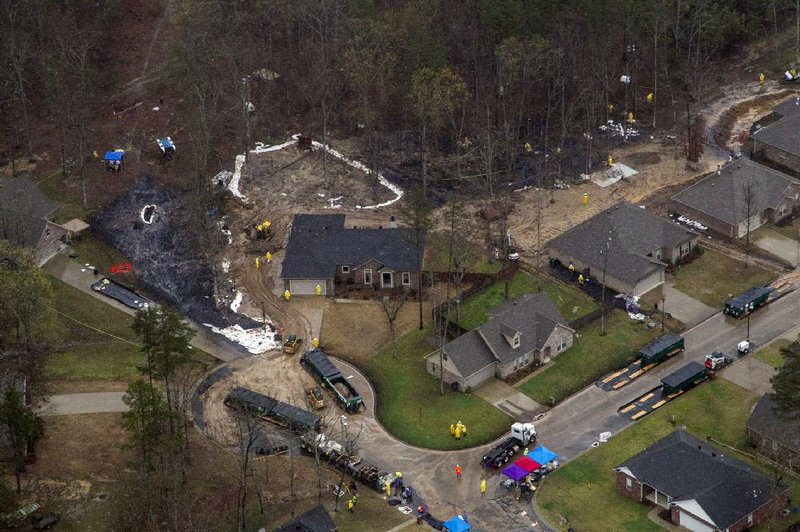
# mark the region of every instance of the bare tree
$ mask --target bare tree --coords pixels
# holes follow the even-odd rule
[[[387,318],[392,348],[392,355],[396,357],[397,353],[397,348],[395,322],[400,311],[408,299],[408,292],[402,287],[395,287],[390,294],[381,296],[381,305]]]
[[[245,411],[237,411],[233,415],[236,452],[238,466],[237,473],[238,486],[237,509],[237,520],[238,530],[243,532],[247,530],[247,510],[249,478],[253,474],[252,467],[252,459],[255,445],[261,436],[263,421]]]

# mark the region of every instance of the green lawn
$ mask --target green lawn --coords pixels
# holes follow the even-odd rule
[[[781,354],[780,349],[791,344],[791,341],[784,339],[779,339],[762,348],[761,348],[754,352],[753,356],[758,359],[777,368],[781,368],[784,364],[785,360],[783,355]]]
[[[662,529],[647,519],[649,507],[617,494],[613,468],[681,426],[686,426],[689,432],[702,439],[709,435],[722,442],[745,450],[747,441],[745,425],[757,396],[723,379],[704,384],[676,399],[628,429],[612,437],[610,441],[572,461],[546,479],[536,494],[537,501],[545,516],[552,523],[559,523],[559,516],[565,516],[576,530],[594,530],[602,523],[602,530],[653,531]],[[798,493],[797,485],[792,493]]]
[[[771,224],[768,227],[778,232],[791,239],[796,240],[800,239],[800,218],[796,219],[790,224],[782,226]]]
[[[598,305],[593,299],[574,288],[563,284],[542,272],[540,282],[542,289],[548,294],[568,322],[581,317],[597,309]],[[467,330],[474,329],[487,321],[489,313],[496,307],[504,301],[505,283],[499,282],[467,299],[461,306],[461,326]],[[519,270],[511,279],[508,298],[512,299],[525,294],[537,292],[537,281],[535,277]]]
[[[579,331],[572,347],[555,358],[550,366],[520,385],[518,389],[541,404],[550,405],[553,401],[558,402],[594,382],[601,377],[633,360],[638,349],[662,334],[659,327],[650,330],[643,324],[630,320],[626,313],[614,309],[606,318],[606,335],[600,336],[600,321],[596,320]]]
[[[57,310],[69,317],[57,314],[63,328],[61,341],[53,353],[48,356],[44,368],[45,376],[51,379],[82,381],[99,381],[103,380],[120,381],[130,380],[140,374],[136,366],[144,363],[144,357],[137,346],[125,341],[139,342],[131,329],[133,317],[109,306],[98,300],[54,278],[50,278],[54,293]],[[198,363],[209,365],[214,359],[200,350],[195,350],[194,355]],[[124,339],[116,339],[108,334]]]
[[[773,280],[774,275],[768,271],[752,263],[748,269],[743,263],[728,256],[712,250],[704,248],[704,253],[692,263],[679,268],[675,275],[675,288],[708,305],[715,308],[721,308],[727,299],[755,286],[767,284]]]
[[[447,235],[443,232],[436,232],[428,235],[426,246],[428,255],[426,259],[426,269],[432,267],[434,271],[440,272],[444,272],[448,271],[448,262],[449,244]],[[467,272],[487,273],[492,274],[499,272],[502,268],[502,263],[499,261],[489,262],[489,257],[485,249],[480,246],[468,241],[462,240],[459,244],[468,246],[468,255],[466,267]]]
[[[89,263],[97,267],[100,272],[105,275],[110,275],[111,266],[130,261],[125,256],[114,248],[106,244],[92,235],[89,229],[86,233],[75,239],[71,243],[72,251],[78,254],[77,260],[82,264]],[[124,284],[136,287],[136,264],[132,264],[132,272],[128,273],[114,274],[113,277]]]
[[[377,397],[377,417],[384,427],[397,438],[413,445],[433,449],[448,450],[475,446],[495,439],[508,431],[512,419],[488,403],[474,395],[451,391],[446,384],[444,396],[439,395],[439,381],[426,371],[424,356],[433,350],[429,343],[430,327],[422,331],[414,330],[398,339],[398,356],[392,357],[390,346],[366,365],[366,372],[374,387]],[[460,420],[468,427],[468,437],[457,442],[449,434],[449,425]]]

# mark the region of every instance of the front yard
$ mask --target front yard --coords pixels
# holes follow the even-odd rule
[[[564,317],[568,322],[584,316],[597,309],[598,305],[593,299],[576,289],[563,284],[543,272],[540,275],[539,286],[549,295]],[[486,322],[491,311],[504,301],[505,287],[505,282],[499,282],[462,302],[460,314],[461,318],[460,322],[461,327],[467,330],[471,330]],[[510,280],[509,293],[509,300],[525,294],[538,292],[536,276],[518,270]]]
[[[774,224],[770,224],[767,226],[778,232],[791,239],[796,240],[800,239],[800,218],[796,218],[792,223],[780,226]]]
[[[432,330],[428,327],[421,331],[416,329],[398,339],[398,355],[393,357],[389,346],[366,364],[366,373],[376,392],[376,414],[382,425],[397,438],[410,444],[431,449],[449,450],[476,446],[496,439],[508,430],[512,419],[477,396],[453,391],[445,384],[444,395],[440,395],[438,379],[426,372],[424,356],[434,349],[429,340]],[[451,437],[448,427],[460,419],[468,428],[468,437],[458,441]]]
[[[700,301],[712,307],[721,309],[726,300],[750,288],[770,283],[775,277],[772,273],[757,265],[752,264],[748,267],[743,263],[731,257],[703,247],[704,253],[692,263],[680,267],[675,274],[675,288]]]
[[[425,264],[425,269],[432,269],[438,272],[448,272],[448,264],[449,244],[447,234],[443,232],[435,232],[428,235],[426,244],[427,254]],[[465,271],[469,272],[493,274],[499,272],[502,268],[502,262],[495,260],[489,263],[489,255],[485,249],[478,245],[470,241],[461,241],[461,246],[466,245],[468,249]]]
[[[554,359],[549,366],[520,385],[518,389],[541,404],[546,405],[557,403],[595,381],[599,378],[633,360],[638,349],[661,335],[660,326],[650,330],[643,324],[630,320],[627,313],[614,309],[606,317],[606,335],[600,335],[600,320],[596,320],[579,331],[572,347]]]
[[[594,530],[657,531],[663,529],[647,518],[650,507],[617,494],[613,468],[683,425],[696,437],[703,439],[708,435],[728,445],[747,450],[747,439],[745,427],[751,408],[759,397],[723,378],[704,384],[671,402],[633,426],[612,437],[610,441],[570,462],[545,480],[536,494],[536,500],[546,519],[554,524],[559,522],[559,517],[564,516],[575,530]],[[800,516],[793,514],[782,521],[775,530],[782,530]],[[800,494],[800,483],[795,483],[790,496],[794,502]]]
[[[784,355],[780,352],[781,348],[785,347],[791,344],[791,341],[786,339],[779,339],[766,346],[755,351],[753,355],[756,358],[778,369],[784,365],[785,359]]]

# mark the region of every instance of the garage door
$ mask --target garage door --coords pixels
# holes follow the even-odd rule
[[[663,271],[657,271],[649,276],[639,281],[635,286],[635,295],[640,296],[659,286],[663,283]]]
[[[320,286],[322,290],[322,295],[326,294],[326,281],[321,279],[319,280],[290,280],[290,291],[292,295],[316,295],[316,286]]]
[[[679,524],[684,527],[694,532],[713,532],[714,529],[706,524],[683,511],[679,511]]]

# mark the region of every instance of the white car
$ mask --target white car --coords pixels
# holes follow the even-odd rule
[[[509,252],[508,259],[508,260],[513,261],[517,261],[519,258],[519,254],[516,250],[512,250]]]

